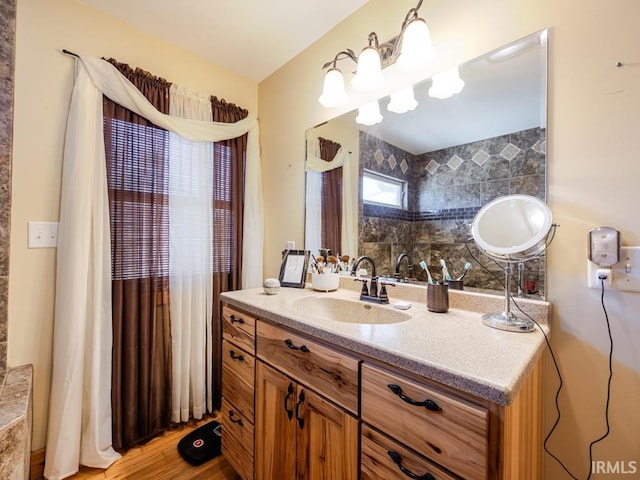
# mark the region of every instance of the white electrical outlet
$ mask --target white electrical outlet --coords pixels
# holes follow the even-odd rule
[[[608,267],[601,267],[592,262],[587,259],[588,269],[588,287],[591,288],[601,289],[601,281],[599,277],[600,273],[603,272],[607,274],[607,277],[604,281],[605,288],[611,288],[612,282],[615,275],[613,269]]]
[[[57,247],[58,235],[58,222],[36,222],[30,221],[28,224],[28,248],[50,248]]]
[[[612,289],[629,292],[640,292],[640,246],[627,247],[623,246],[620,249],[620,261],[611,267],[608,280],[605,281],[605,289]],[[588,261],[588,284],[589,288],[601,289],[601,282],[598,276],[598,271],[603,269],[591,261]]]

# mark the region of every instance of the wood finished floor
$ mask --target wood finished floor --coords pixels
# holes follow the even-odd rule
[[[212,420],[208,419],[205,421],[168,432],[144,445],[130,450],[106,470],[81,467],[78,473],[68,478],[74,480],[114,480],[118,479],[147,480],[240,480],[240,478],[234,471],[224,457],[220,456],[201,465],[196,467],[190,465],[182,459],[177,449],[177,444],[180,439],[199,426]]]

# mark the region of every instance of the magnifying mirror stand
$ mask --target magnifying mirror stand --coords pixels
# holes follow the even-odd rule
[[[487,255],[496,261],[505,263],[505,280],[504,284],[505,306],[503,312],[483,315],[483,323],[493,328],[517,332],[531,332],[536,324],[529,318],[521,318],[510,311],[511,293],[510,288],[513,263],[519,263],[539,257],[546,249],[553,238],[556,226],[552,221],[551,212],[544,201],[532,196],[515,194],[498,197],[481,208],[474,218],[471,229],[476,245]]]
[[[511,298],[510,290],[512,269],[512,263],[508,262],[505,265],[505,298],[504,311],[496,313],[488,314],[483,315],[483,324],[497,329],[509,331],[526,332],[532,331],[535,327],[534,323],[530,319],[520,317],[513,313],[510,308]]]

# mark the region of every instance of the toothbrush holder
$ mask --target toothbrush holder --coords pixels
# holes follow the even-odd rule
[[[463,290],[463,280],[448,280],[447,282],[450,290]]]
[[[437,284],[427,284],[427,309],[432,312],[439,313],[443,313],[447,312],[449,308],[448,285],[439,283]]]

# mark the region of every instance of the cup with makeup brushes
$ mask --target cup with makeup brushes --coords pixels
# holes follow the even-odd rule
[[[334,291],[338,289],[339,285],[340,274],[338,272],[332,273],[326,272],[321,273],[312,273],[311,277],[312,283],[312,287],[314,290],[327,292]]]
[[[315,290],[328,292],[337,290],[339,286],[339,277],[340,277],[337,257],[330,255],[326,258],[326,264],[324,257],[317,257],[316,261],[317,265],[317,272],[312,273],[311,279],[312,281],[312,288]]]

